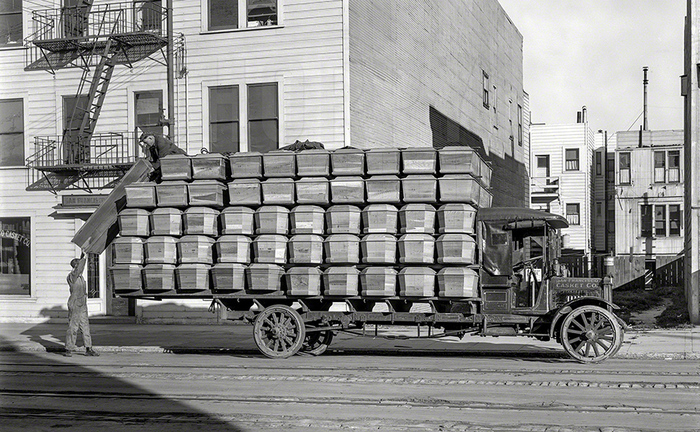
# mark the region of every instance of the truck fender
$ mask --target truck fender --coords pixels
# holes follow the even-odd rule
[[[586,305],[592,305],[604,308],[610,308],[613,310],[620,310],[619,306],[598,297],[590,297],[581,297],[571,301],[562,306],[556,313],[552,319],[549,332],[550,338],[554,338],[558,330],[559,324],[563,318],[576,308]],[[616,316],[620,325],[623,329],[627,329],[627,324],[622,320]]]

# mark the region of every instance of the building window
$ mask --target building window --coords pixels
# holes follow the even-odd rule
[[[631,184],[631,174],[630,170],[631,160],[631,156],[630,152],[620,152],[619,155],[619,166],[620,184],[627,185]]]
[[[647,238],[652,237],[653,233],[653,220],[652,205],[641,205],[640,211],[641,217],[641,237]]]
[[[595,167],[597,177],[602,175],[602,152],[596,152],[595,157]]]
[[[135,92],[135,103],[136,127],[147,133],[151,133],[159,135],[163,134],[163,126],[162,122],[163,114],[163,95],[161,90],[151,91]]]
[[[276,83],[267,83],[263,84],[258,84],[248,85],[248,151],[266,152],[279,148],[279,129],[278,106],[278,89]]]
[[[577,204],[566,204],[566,217],[570,225],[580,225],[580,204],[576,203]]]
[[[16,217],[0,218],[0,295],[18,295],[27,296],[31,295],[30,288],[31,253],[31,241],[30,218]]]
[[[278,13],[277,0],[208,0],[209,4],[208,30],[214,30],[235,29],[245,27],[254,27],[278,25]],[[244,14],[240,14],[239,11],[244,11]]]
[[[25,164],[24,141],[23,99],[10,99],[8,100],[0,100],[0,166],[22,166]]]
[[[579,149],[565,149],[565,171],[579,171]]]
[[[669,205],[669,236],[681,236],[681,231],[682,223],[680,205]]]
[[[518,131],[517,130],[518,137],[518,145],[521,146],[523,145],[523,109],[521,105],[517,105],[517,111]]]
[[[664,183],[666,180],[666,151],[654,151],[654,183]]]
[[[80,142],[79,138],[84,114],[88,110],[89,99],[87,95],[82,95],[78,96],[63,96],[63,136],[62,138],[64,163],[68,165],[90,163],[90,149],[89,142]]]
[[[490,84],[489,75],[484,71],[482,71],[482,89],[483,105],[486,109],[490,109]]]
[[[162,5],[162,0],[144,0],[140,2],[134,2],[137,14],[137,25],[139,30],[146,31],[160,32],[163,26],[163,19],[166,18]]]
[[[667,236],[666,223],[666,205],[655,205],[654,212],[654,232],[657,237],[663,237]]]
[[[89,253],[85,256],[87,256],[86,266],[87,272],[87,298],[100,298],[100,287],[99,264],[99,254]]]
[[[240,151],[240,135],[239,90],[239,86],[220,86],[209,88],[209,116],[210,120],[209,135],[210,151],[222,153],[229,152],[236,152]]]
[[[598,217],[602,217],[603,213],[602,211],[603,205],[602,207],[602,202],[596,202],[596,216]]]
[[[0,0],[0,47],[5,46],[21,45],[23,37],[22,2],[21,0]]]
[[[672,183],[676,183],[680,182],[680,153],[679,149],[674,151],[668,151],[668,163],[667,182]]]

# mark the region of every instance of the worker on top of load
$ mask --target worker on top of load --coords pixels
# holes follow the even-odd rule
[[[176,146],[175,144],[163,135],[158,135],[151,133],[143,133],[139,139],[139,143],[147,159],[152,165],[154,170],[149,177],[150,181],[160,182],[162,174],[161,169],[160,159],[168,155],[177,154],[186,155],[185,151]]]

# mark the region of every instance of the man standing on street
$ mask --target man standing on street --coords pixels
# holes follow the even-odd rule
[[[98,356],[99,354],[93,350],[88,318],[86,283],[82,275],[87,259],[84,252],[82,252],[80,258],[76,258],[70,261],[72,270],[67,277],[67,281],[70,289],[70,295],[68,301],[68,310],[69,322],[66,339],[65,352],[65,357],[71,357],[73,351],[77,350],[76,342],[78,331],[82,331],[84,345],[86,348],[86,356]]]

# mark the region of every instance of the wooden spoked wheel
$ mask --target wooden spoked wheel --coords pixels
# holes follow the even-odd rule
[[[301,349],[302,352],[316,356],[323,354],[327,349],[332,341],[334,335],[332,331],[328,330],[323,331],[313,332],[307,333]]]
[[[604,360],[614,355],[621,347],[623,336],[622,329],[614,315],[607,310],[597,306],[587,305],[578,308],[569,313],[563,321],[561,329],[561,342],[566,352],[573,358],[582,363],[596,363]]]
[[[293,309],[288,306],[280,305],[274,305],[264,309],[263,311],[259,313],[254,322],[254,339],[257,346],[261,353],[270,358],[286,358],[296,354],[301,348],[305,340],[306,335],[304,322],[300,315]]]

